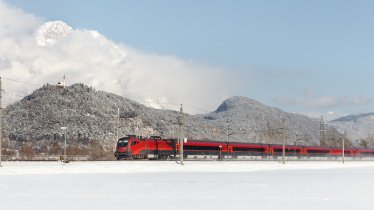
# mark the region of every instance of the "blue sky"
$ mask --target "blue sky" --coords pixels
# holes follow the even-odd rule
[[[220,1],[206,0],[174,1],[170,0],[150,1],[141,0],[135,1],[82,1],[65,0],[61,1],[39,0],[26,1],[20,0],[5,0],[8,4],[43,19],[43,21],[62,20],[74,28],[95,30],[116,43],[122,43],[144,53],[162,55],[171,55],[183,60],[192,61],[218,69],[223,69],[235,83],[227,94],[245,96],[290,112],[301,113],[311,116],[316,116],[334,113],[331,117],[347,114],[373,111],[373,106],[374,50],[374,1],[368,1],[257,1]]]

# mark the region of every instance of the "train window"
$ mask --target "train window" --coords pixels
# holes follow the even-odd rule
[[[325,154],[329,153],[329,150],[307,150],[308,153],[320,154],[324,154],[325,152]]]
[[[203,150],[214,151],[219,151],[219,147],[205,146],[184,146],[184,149],[187,150],[201,150],[199,151]]]
[[[126,147],[128,144],[128,140],[122,140],[120,139],[117,144],[118,147]]]
[[[233,151],[238,152],[242,152],[240,151],[245,152],[264,152],[264,148],[245,148],[235,147],[234,146]]]
[[[192,146],[187,146],[185,145],[183,146],[184,150],[192,150]]]
[[[131,146],[135,145],[139,143],[138,141],[133,141],[131,144]]]
[[[374,155],[374,152],[360,152],[360,154],[365,155]]]

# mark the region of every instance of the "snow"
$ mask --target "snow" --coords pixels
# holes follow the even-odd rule
[[[56,43],[56,41],[65,37],[68,36],[72,29],[71,27],[62,21],[49,21],[40,26],[40,27],[37,32],[36,43],[40,46],[52,45]]]
[[[358,144],[357,140],[360,140],[364,139],[368,140],[369,144],[373,144],[374,142],[372,142],[373,137],[374,121],[374,113],[362,113],[364,114],[351,115],[343,117],[327,123],[328,125],[336,128],[339,132],[343,133],[345,132],[348,137],[353,145],[357,145]]]
[[[250,209],[271,210],[286,209],[290,210],[299,209],[370,209],[374,204],[374,184],[372,180],[374,173],[374,161],[349,161],[344,164],[338,161],[289,161],[284,165],[275,161],[186,161],[184,167],[173,161],[120,161],[116,162],[73,162],[66,164],[58,162],[4,162],[0,170],[0,209],[28,209],[32,210],[57,209],[66,209],[73,210],[78,209],[181,209]]]

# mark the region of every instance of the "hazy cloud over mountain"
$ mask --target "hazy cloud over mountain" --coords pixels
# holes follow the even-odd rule
[[[221,69],[200,64],[193,61],[183,60],[172,56],[152,54],[134,49],[124,44],[115,43],[96,31],[84,29],[76,29],[61,21],[44,21],[39,18],[12,7],[0,0],[0,73],[3,78],[9,78],[36,84],[50,83],[54,84],[62,80],[64,74],[67,79],[67,84],[81,82],[89,85],[97,89],[111,92],[140,101],[146,101],[150,105],[153,101],[157,101],[187,104],[209,110],[214,110],[219,103],[231,93],[229,87],[233,87],[230,77]],[[5,96],[5,103],[9,103],[14,100],[31,92],[37,87],[4,80],[3,89],[16,94]],[[194,113],[202,111],[193,109],[187,106],[185,110]]]

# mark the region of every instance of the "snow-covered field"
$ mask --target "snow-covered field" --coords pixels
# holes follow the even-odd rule
[[[343,164],[339,162],[314,162],[310,161],[300,162],[288,162],[284,165],[274,161],[259,162],[251,161],[210,161],[188,161],[182,166],[172,161],[121,161],[117,162],[73,162],[66,164],[55,162],[4,162],[0,170],[0,209],[9,210],[15,209],[38,210],[63,210],[88,209],[92,210],[113,209],[157,209],[223,209],[227,210],[236,209],[261,209],[272,210],[285,209],[289,210],[300,209],[373,209],[374,203],[374,162],[368,161],[350,161]]]

